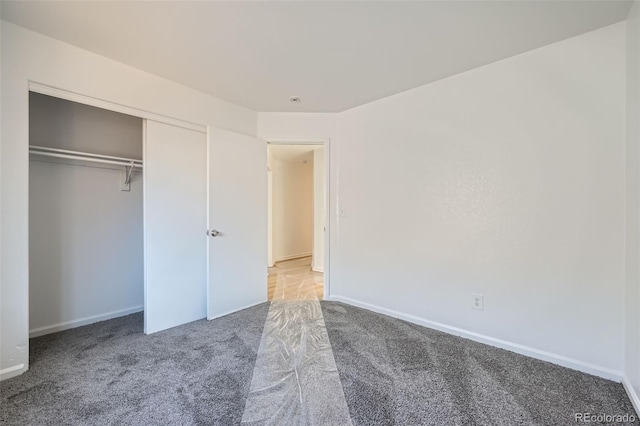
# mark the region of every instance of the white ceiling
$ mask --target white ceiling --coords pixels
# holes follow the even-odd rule
[[[303,162],[304,160],[311,161],[313,160],[313,151],[324,148],[322,145],[283,145],[269,144],[268,147],[271,157],[277,160],[288,162]]]
[[[294,111],[337,112],[601,27],[624,20],[630,6],[629,1],[488,1],[346,1],[222,2],[160,1],[124,2],[8,1],[2,3],[2,19],[258,111]],[[300,105],[289,102],[290,96],[302,97]]]

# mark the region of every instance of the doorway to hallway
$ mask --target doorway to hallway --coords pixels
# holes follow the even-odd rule
[[[268,300],[322,299],[324,292],[324,243],[326,207],[324,146],[320,144],[280,144],[270,143],[268,147],[268,280]]]

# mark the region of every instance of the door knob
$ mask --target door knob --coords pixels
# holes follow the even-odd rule
[[[208,235],[206,236],[217,237],[223,235],[218,231],[214,229],[210,231],[208,229],[206,233]]]

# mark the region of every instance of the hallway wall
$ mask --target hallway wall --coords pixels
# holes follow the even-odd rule
[[[273,258],[275,262],[292,258],[311,255],[313,248],[313,161],[304,164],[300,161],[292,162],[272,159],[272,192],[273,229],[272,233],[273,245]]]
[[[314,217],[313,246],[313,252],[312,269],[317,272],[324,272],[325,242],[324,243],[325,235],[326,207],[325,178],[325,158],[324,147],[313,151],[313,172],[314,194]]]

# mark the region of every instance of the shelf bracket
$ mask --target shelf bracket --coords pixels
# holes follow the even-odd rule
[[[121,188],[122,191],[130,191],[130,188],[131,178],[134,167],[136,167],[135,163],[132,162],[129,166],[125,166],[124,169],[124,180],[123,184]]]

